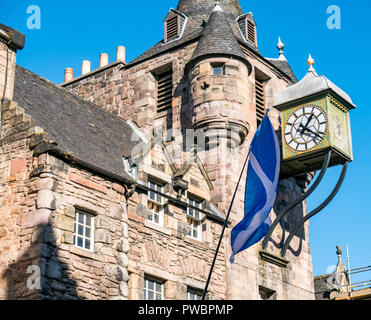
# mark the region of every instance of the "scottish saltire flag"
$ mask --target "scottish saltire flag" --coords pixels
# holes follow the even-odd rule
[[[233,229],[231,237],[231,242],[233,254],[231,258],[231,263],[234,263],[235,255],[247,249],[265,237],[272,223],[269,215],[273,207],[277,194],[280,170],[280,146],[267,112],[250,146],[250,157],[246,183],[245,198],[245,215],[243,220]]]

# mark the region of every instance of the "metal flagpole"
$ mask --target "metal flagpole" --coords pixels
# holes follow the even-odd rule
[[[222,232],[216,251],[212,264],[208,278],[206,284],[204,292],[201,300],[204,301],[206,297],[211,279],[212,275],[216,262],[224,235],[226,228],[227,228],[229,219],[231,212],[238,190],[241,180],[249,159],[251,151],[251,146],[246,159],[240,176],[230,205],[228,213],[226,217]]]

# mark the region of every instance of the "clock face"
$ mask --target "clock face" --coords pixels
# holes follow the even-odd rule
[[[323,140],[326,134],[328,126],[327,118],[325,112],[320,108],[314,105],[307,105],[300,108],[290,115],[286,123],[284,130],[285,140],[288,146],[293,150],[297,152],[304,152],[312,149],[319,145]]]

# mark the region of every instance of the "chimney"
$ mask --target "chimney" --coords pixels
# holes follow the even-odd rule
[[[82,62],[82,75],[84,75],[90,72],[91,70],[91,62],[87,60],[86,60]]]
[[[105,66],[108,65],[109,62],[108,55],[107,53],[102,53],[100,56],[100,68]]]
[[[13,95],[15,75],[16,61],[17,50],[21,50],[24,48],[25,40],[25,36],[17,31],[13,29],[2,24],[0,24],[0,102],[2,107],[3,102],[9,100],[13,100]]]
[[[64,82],[68,82],[73,80],[73,74],[74,72],[72,68],[67,68],[66,67],[65,72]]]
[[[117,56],[116,61],[120,61],[124,63],[125,63],[126,55],[126,48],[123,46],[118,46],[117,49]]]

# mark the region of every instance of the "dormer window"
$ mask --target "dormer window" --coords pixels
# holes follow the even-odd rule
[[[174,40],[180,37],[182,34],[187,19],[186,16],[180,13],[173,9],[172,8],[165,19],[165,20],[164,29],[165,27],[164,42],[166,43],[170,41]]]
[[[255,21],[251,12],[247,14],[243,15],[238,18],[237,21],[241,32],[246,41],[250,42],[252,44],[256,47],[257,47],[256,25]]]

